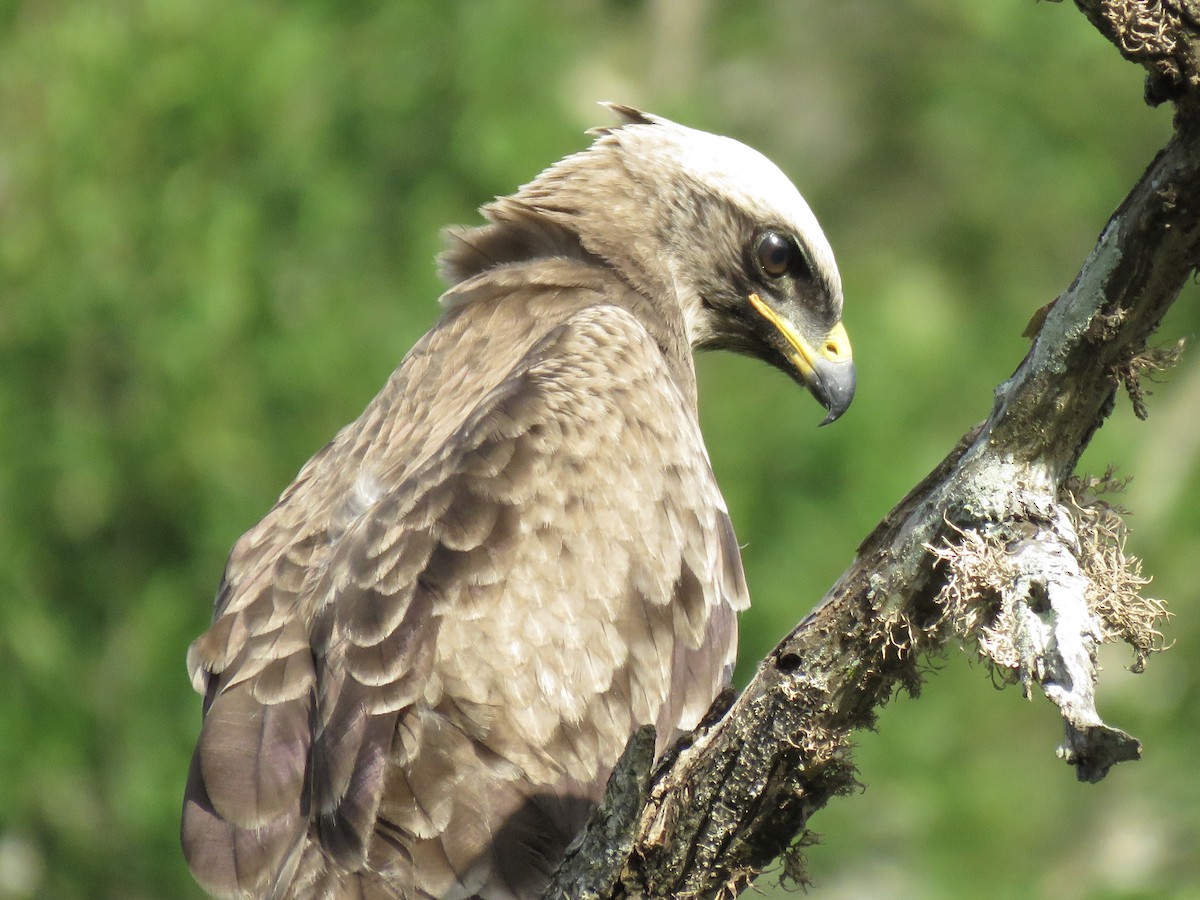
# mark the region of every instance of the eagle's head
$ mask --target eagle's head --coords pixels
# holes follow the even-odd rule
[[[855,372],[848,338],[841,321],[843,301],[840,276],[830,246],[807,203],[779,168],[757,151],[733,139],[700,131],[625,106],[609,105],[624,121],[624,125],[604,131],[599,138],[620,147],[620,159],[639,194],[648,188],[658,227],[656,237],[664,264],[669,269],[693,347],[727,349],[760,358],[802,382],[829,411],[826,423],[838,418],[850,404],[855,389]]]
[[[804,384],[829,412],[823,424],[835,420],[848,408],[855,390],[855,372],[848,338],[841,321],[843,300],[840,276],[830,246],[807,203],[778,167],[758,152],[733,139],[700,131],[623,105],[605,104],[623,120],[620,125],[596,129],[592,146],[551,166],[515,194],[484,209],[493,222],[512,219],[525,209],[561,225],[586,253],[604,260],[646,297],[679,305],[688,343],[695,349],[728,349],[764,360]]]

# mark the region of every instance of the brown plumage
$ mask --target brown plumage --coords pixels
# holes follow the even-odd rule
[[[692,348],[723,346],[760,356],[807,384],[836,417],[850,401],[853,371],[840,322],[841,288],[828,246],[799,195],[774,167],[747,147],[623,107],[613,107],[626,120],[516,193],[484,208],[490,224],[453,234],[442,262],[449,282],[442,318],[405,359],[364,413],[306,465],[272,510],[234,545],[218,595],[213,624],[191,647],[188,666],[204,701],[204,721],[189,775],[183,811],[183,845],[194,875],[213,896],[281,898],[522,898],[535,896],[598,800],[613,764],[636,726],[655,724],[661,749],[678,731],[692,728],[730,676],[736,644],[736,613],[748,603],[737,544],[698,429]]]

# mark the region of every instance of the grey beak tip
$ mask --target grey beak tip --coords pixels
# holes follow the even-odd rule
[[[838,363],[825,362],[817,366],[814,373],[815,377],[809,387],[816,398],[829,412],[820,425],[825,426],[840,418],[850,406],[856,387],[856,374],[853,361],[848,360]]]

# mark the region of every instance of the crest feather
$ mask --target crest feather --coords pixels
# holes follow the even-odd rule
[[[590,129],[586,132],[589,136],[600,137],[613,132],[627,125],[659,125],[669,123],[666,119],[638,109],[632,106],[620,103],[600,100],[599,105],[613,112],[621,121],[617,125],[600,126]]]

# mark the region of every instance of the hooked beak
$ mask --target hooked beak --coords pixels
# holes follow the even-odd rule
[[[855,393],[856,377],[848,335],[842,323],[838,321],[815,347],[806,340],[792,324],[780,316],[756,294],[751,294],[748,299],[753,308],[771,324],[786,343],[786,355],[810,393],[827,409],[829,415],[819,424],[826,425],[840,417],[849,406]]]

